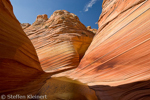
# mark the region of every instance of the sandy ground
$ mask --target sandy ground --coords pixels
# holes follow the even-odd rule
[[[87,85],[75,80],[70,79],[66,77],[56,77],[58,78],[53,77],[53,78],[48,79],[39,92],[38,96],[39,95],[46,95],[46,98],[44,98],[46,100],[47,97],[47,100],[97,100],[97,98],[94,91],[90,89]],[[43,98],[41,99],[38,100],[43,100]]]

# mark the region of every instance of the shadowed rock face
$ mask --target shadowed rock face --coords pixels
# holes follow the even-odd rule
[[[102,85],[95,85],[89,87],[94,90],[95,90],[98,100],[150,100],[150,79],[149,81],[145,81],[137,82],[126,84],[116,86]]]
[[[76,15],[65,10],[58,10],[54,12],[48,20],[46,16],[47,15],[38,15],[36,21],[29,27],[24,30],[25,32],[31,40],[37,52],[42,68],[45,72],[53,72],[70,69],[70,68],[74,68],[78,66],[80,60],[83,56],[86,50],[90,44],[93,38],[94,34],[86,29],[86,27],[80,22],[78,17]]]
[[[119,100],[149,100],[148,96],[150,96],[149,81],[145,82],[138,83],[138,81],[143,81],[150,80],[150,45],[149,47],[150,41],[150,0],[105,0],[103,3],[103,10],[98,22],[99,28],[97,33],[88,49],[85,54],[83,59],[82,59],[80,64],[76,70],[70,76],[73,78],[78,79],[82,82],[87,83],[91,86],[97,86],[98,94],[102,96],[105,95],[105,97],[100,97],[101,100],[118,100],[119,97],[121,98]],[[107,89],[102,89],[97,85],[102,86],[107,86]],[[137,82],[133,88],[131,89],[132,85],[129,85],[134,82]],[[125,92],[121,85],[125,85],[126,88],[128,88]],[[120,89],[113,90],[112,86],[113,87],[119,88],[120,85]]]
[[[47,98],[50,98],[50,100],[97,100],[97,98],[95,94],[94,90],[89,89],[89,87],[87,85],[75,80],[70,79],[65,77],[59,77],[55,78],[52,78],[47,81],[46,84],[45,83],[39,92],[39,95],[47,95]],[[41,98],[40,100],[42,100]]]

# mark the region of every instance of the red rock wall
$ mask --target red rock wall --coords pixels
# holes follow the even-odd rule
[[[71,14],[66,11],[58,11],[53,14],[50,19],[47,19],[46,15],[38,16],[34,24],[24,30],[32,41],[36,49],[40,59],[42,66],[45,71],[51,71],[56,68],[53,72],[63,70],[59,67],[65,67],[64,69],[76,67],[83,55],[84,55],[82,60],[77,69],[71,70],[71,74],[67,74],[72,78],[80,80],[80,81],[88,84],[90,88],[96,91],[97,96],[99,100],[150,100],[150,53],[150,40],[149,42],[150,34],[150,1],[146,0],[105,0],[103,3],[103,10],[98,23],[99,27],[96,35],[92,42],[92,40],[93,34],[87,30],[85,26],[80,23],[75,15]],[[0,0],[0,72],[0,95],[3,94],[13,93],[16,94],[30,94],[28,93],[36,94],[40,89],[41,94],[46,92],[45,88],[49,87],[51,85],[55,87],[55,83],[60,82],[65,83],[61,86],[66,86],[66,93],[71,86],[71,90],[74,86],[69,83],[73,81],[66,82],[57,80],[52,82],[48,80],[47,84],[43,85],[47,77],[50,77],[51,74],[45,74],[40,66],[35,50],[32,44],[25,34],[22,30],[20,24],[15,17],[12,10],[12,7],[9,0]],[[82,92],[79,94],[74,93],[75,97],[82,98],[90,98],[92,100],[96,99],[92,90],[92,96],[88,97],[91,92],[86,86],[87,90],[83,92],[84,96],[83,97]],[[85,55],[84,53],[86,49],[90,43],[91,40],[92,43],[88,49]],[[58,97],[62,99],[64,95],[58,95],[53,97]],[[78,23],[71,23],[70,25],[70,20],[74,20]],[[60,91],[62,87],[58,84],[60,87],[56,93],[62,93],[58,91]],[[85,88],[81,86],[78,91],[83,91],[81,90]],[[64,13],[69,14],[65,16]],[[69,94],[75,92],[69,92]]]
[[[103,3],[103,10],[98,22],[99,27],[98,31],[80,63],[77,69],[70,76],[75,79],[79,79],[82,82],[87,83],[96,90],[99,96],[100,100],[150,100],[149,95],[150,97],[150,89],[149,91],[150,82],[147,80],[150,80],[150,22],[150,0],[105,0]],[[138,81],[147,81],[141,83]],[[140,83],[133,83],[138,82]],[[100,87],[94,87],[99,86]]]
[[[40,65],[37,55],[33,46],[31,42],[22,29],[19,22],[18,21],[15,17],[13,13],[13,9],[11,5],[9,0],[0,0],[0,94],[3,93],[3,94],[9,92],[15,91],[19,91],[20,89],[20,95],[21,93],[21,92],[26,90],[26,92],[28,92],[28,88],[24,89],[24,85],[25,85],[32,81],[36,78],[41,74],[44,73]]]
[[[90,44],[93,38],[94,34],[86,29],[86,27],[80,22],[78,17],[76,15],[65,10],[58,10],[54,12],[49,19],[44,17],[45,15],[38,15],[38,16],[35,22],[29,27],[24,30],[25,32],[31,40],[33,44],[34,45],[38,55],[42,68],[45,72],[54,72],[71,69],[77,67],[81,58],[82,58],[86,50]]]
[[[81,83],[67,78],[50,78],[52,74],[46,73],[45,74],[41,67],[36,53],[34,48],[31,42],[24,32],[23,31],[20,24],[16,18],[15,17],[13,13],[12,7],[9,0],[0,0],[0,48],[1,46],[0,53],[0,100],[11,100],[9,99],[18,100],[16,99],[23,100],[35,99],[42,100],[56,100],[61,99],[68,100],[72,99],[73,100],[97,100],[97,98],[94,91],[90,89],[87,85]],[[42,23],[45,21],[40,19],[40,23]],[[29,26],[26,24],[24,24],[24,26]],[[39,99],[37,98],[40,97]]]

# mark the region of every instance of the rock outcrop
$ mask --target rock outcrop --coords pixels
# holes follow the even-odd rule
[[[36,21],[29,27],[24,30],[32,42],[37,52],[42,68],[45,72],[54,72],[76,68],[78,65],[80,60],[83,56],[88,47],[93,39],[94,33],[91,32],[87,30],[85,26],[80,22],[78,17],[76,15],[65,10],[58,10],[54,12],[48,20],[47,15],[38,15]]]
[[[36,27],[33,28],[37,29],[41,27],[42,25],[43,27],[44,21],[45,23],[48,19],[48,16],[45,14],[41,15],[38,15],[35,22],[31,25]]]
[[[99,19],[98,23],[99,27],[98,31],[91,44],[86,52],[77,69],[70,76],[75,79],[78,79],[82,82],[87,83],[90,87],[95,89],[97,94],[101,100],[150,100],[150,72],[150,45],[149,47],[150,41],[150,0],[104,0],[102,13]]]
[[[98,29],[93,28],[92,30],[91,26],[87,26],[87,30],[88,30],[96,34],[97,30]]]
[[[22,23],[21,26],[24,30],[25,29],[31,25],[32,24],[26,23]]]

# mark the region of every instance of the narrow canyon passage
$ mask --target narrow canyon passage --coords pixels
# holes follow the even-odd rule
[[[13,8],[11,4],[10,0],[0,0],[0,71],[0,95],[1,99],[10,99],[6,96],[10,94],[15,95],[19,94],[23,96],[32,95],[45,95],[45,100],[150,100],[150,24],[150,0],[104,0],[102,7],[103,7],[102,13],[100,16],[98,23],[99,28],[95,35],[90,27],[85,27],[76,15],[65,10],[56,10],[48,20],[46,13],[45,15],[38,15],[36,20],[32,25],[26,24],[21,24],[16,18],[13,12]],[[23,97],[23,100],[29,100],[31,99]]]

